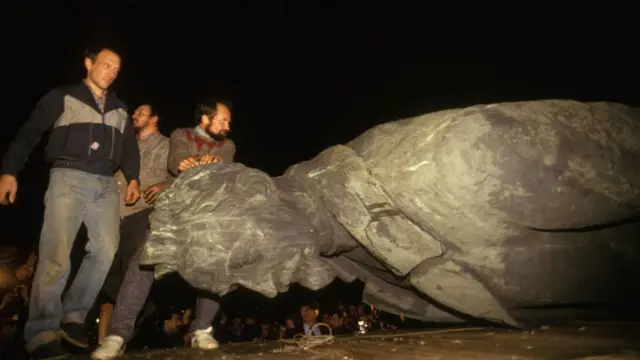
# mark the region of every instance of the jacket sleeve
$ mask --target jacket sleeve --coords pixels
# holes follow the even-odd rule
[[[172,184],[174,178],[172,174],[169,170],[168,158],[169,154],[169,144],[170,142],[168,138],[161,143],[161,147],[157,150],[162,152],[158,163],[164,164],[162,170],[165,174],[165,179],[161,183],[167,187]]]
[[[184,129],[177,129],[171,134],[170,139],[168,159],[168,168],[171,174],[178,177],[179,173],[178,167],[181,161],[191,156],[191,154],[187,140],[184,134]]]
[[[169,140],[165,138],[162,142],[159,149],[158,150],[160,153],[159,160],[160,164],[164,164],[162,170],[162,171],[165,176],[165,181],[168,179],[172,178],[172,174],[168,171],[168,166],[169,144]]]
[[[1,173],[16,176],[20,173],[34,148],[40,141],[44,133],[51,128],[64,111],[64,93],[58,89],[54,89],[41,98],[27,120],[22,126],[4,156],[2,162]]]
[[[140,162],[140,154],[137,140],[130,121],[128,121],[125,129],[123,143],[123,149],[120,162],[120,167],[128,183],[135,180],[139,183]]]

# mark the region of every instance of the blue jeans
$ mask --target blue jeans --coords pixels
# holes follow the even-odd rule
[[[61,323],[84,323],[87,313],[93,304],[109,270],[119,244],[119,203],[120,199],[114,178],[91,174],[73,169],[55,168],[51,170],[49,184],[45,197],[45,215],[39,245],[39,258],[33,282],[29,306],[29,317],[25,327],[25,338],[27,350],[32,351],[39,346],[53,340],[59,339],[58,331]],[[79,270],[63,301],[61,299],[70,271],[70,256],[74,240],[83,221],[86,225],[88,236],[87,251]]]

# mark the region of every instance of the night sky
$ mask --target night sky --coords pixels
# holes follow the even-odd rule
[[[330,145],[346,142],[376,124],[431,111],[480,103],[548,98],[571,98],[581,100],[611,100],[638,106],[638,43],[630,9],[585,5],[566,10],[521,2],[520,8],[456,3],[423,7],[417,5],[393,6],[371,5],[366,2],[294,1],[185,1],[151,5],[139,1],[111,2],[42,5],[29,2],[9,2],[0,13],[4,78],[3,127],[0,149],[1,154],[42,95],[56,86],[79,82],[84,75],[82,52],[90,41],[110,44],[122,54],[123,69],[113,88],[132,110],[145,101],[159,109],[162,120],[161,129],[167,136],[173,128],[191,126],[196,99],[204,93],[212,93],[234,102],[232,137],[237,146],[237,161],[279,176],[288,166],[311,157]],[[45,142],[36,149],[19,179],[18,205],[0,208],[1,242],[30,246],[38,241],[48,169],[41,159]]]

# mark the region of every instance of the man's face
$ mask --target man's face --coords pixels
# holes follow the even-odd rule
[[[165,321],[165,331],[170,335],[174,335],[178,333],[179,329],[182,324],[182,320],[180,315],[174,313],[170,319],[166,320]]]
[[[333,313],[328,319],[328,323],[333,329],[338,328],[342,326],[343,324],[343,319],[337,313]]]
[[[98,87],[103,90],[107,89],[117,77],[121,65],[120,58],[117,54],[109,50],[102,50],[96,57],[94,61],[88,58],[85,58],[85,66],[87,70],[88,79]]]
[[[286,319],[286,320],[285,324],[287,328],[293,328],[295,327],[295,323],[294,322],[292,319]]]
[[[226,106],[222,104],[217,105],[216,115],[206,117],[204,125],[205,125],[205,129],[210,136],[216,140],[221,141],[225,139],[230,131],[231,115],[230,109]]]
[[[152,111],[150,105],[140,105],[135,111],[132,116],[132,121],[134,129],[140,131],[150,126],[154,126],[157,120],[157,116],[152,116]]]
[[[300,309],[301,316],[304,322],[307,323],[312,323],[316,321],[317,317],[317,310],[310,308],[312,307],[306,306],[301,306]]]

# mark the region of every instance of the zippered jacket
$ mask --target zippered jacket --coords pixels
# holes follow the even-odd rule
[[[88,85],[83,82],[79,84],[57,88],[42,97],[26,122],[21,128],[3,158],[1,173],[16,176],[21,171],[34,147],[39,143],[44,133],[51,129],[49,140],[45,153],[45,159],[55,167],[75,169],[89,173],[111,177],[118,168],[122,169],[127,181],[138,180],[140,168],[140,158],[137,141],[129,117],[126,105],[112,92],[108,91],[102,111]]]

